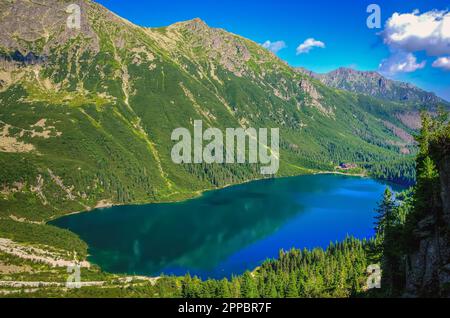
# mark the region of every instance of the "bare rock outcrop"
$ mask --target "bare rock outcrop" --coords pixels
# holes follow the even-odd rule
[[[418,248],[408,256],[409,260],[409,264],[406,276],[406,290],[405,296],[410,297],[450,297],[450,143],[449,134],[447,133],[437,140],[432,141],[430,145],[431,155],[437,166],[439,171],[440,191],[437,191],[436,196],[439,201],[435,208],[430,208],[429,213],[425,216],[417,223],[417,227],[414,234],[419,240]]]

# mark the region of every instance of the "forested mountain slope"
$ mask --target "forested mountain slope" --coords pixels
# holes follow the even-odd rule
[[[12,1],[0,0],[0,163],[2,167],[0,175],[0,216],[42,221],[70,212],[89,209],[98,205],[168,201],[191,197],[199,191],[262,177],[256,165],[175,165],[171,159],[171,133],[176,127],[192,128],[193,120],[202,120],[205,128],[250,127],[280,128],[281,166],[278,175],[289,175],[332,170],[342,162],[355,163],[377,176],[403,181],[414,178],[410,154],[414,152],[413,128],[401,116],[417,110],[419,106],[395,101],[383,100],[330,88],[319,81],[292,68],[256,43],[220,29],[211,28],[199,19],[179,23],[163,28],[145,28],[134,25],[92,1],[20,0]],[[66,23],[68,15],[66,7],[75,2],[81,7],[81,30],[69,28]]]

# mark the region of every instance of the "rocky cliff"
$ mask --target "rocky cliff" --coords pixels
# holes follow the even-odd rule
[[[419,240],[415,250],[408,255],[408,261],[406,275],[406,291],[405,296],[410,297],[450,297],[450,184],[450,127],[448,124],[445,129],[430,140],[430,155],[439,173],[434,186],[430,184],[430,191],[428,211],[418,219],[414,235]]]

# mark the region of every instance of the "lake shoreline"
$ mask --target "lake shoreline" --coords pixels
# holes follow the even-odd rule
[[[162,273],[169,275],[181,276],[187,271],[200,277],[210,277],[217,278],[224,270],[226,275],[239,274],[243,263],[252,266],[242,270],[255,270],[259,261],[269,258],[275,258],[280,249],[301,248],[313,249],[326,246],[332,241],[341,241],[348,234],[360,238],[370,238],[373,225],[372,216],[373,208],[384,190],[384,184],[366,176],[333,172],[319,172],[306,175],[263,180],[249,180],[250,185],[222,192],[209,194],[199,200],[186,200],[180,204],[151,204],[146,207],[139,207],[135,205],[82,216],[50,223],[52,225],[70,230],[83,238],[93,250],[89,255],[89,260],[107,272],[116,273],[137,273],[149,277]],[[126,259],[133,253],[132,248],[143,248],[142,252],[150,259],[165,259],[165,249],[155,248],[159,241],[186,251],[202,251],[198,246],[212,250],[207,252],[208,258],[200,258],[192,252],[192,261],[198,265],[175,266],[173,264],[143,271],[134,263],[136,267],[127,272],[127,268],[115,267],[120,263],[109,259],[108,253],[99,255],[97,237],[111,245],[107,250],[118,248],[117,252]],[[109,230],[102,229],[101,235],[88,224],[98,224],[106,221]],[[312,228],[325,229],[319,236],[309,234]],[[270,237],[272,246],[268,249],[259,243]],[[235,254],[248,248],[252,251],[242,255]],[[189,236],[190,229],[196,231],[197,236]],[[229,240],[219,244],[222,240],[222,234]],[[213,260],[218,260],[216,264],[207,264]],[[336,221],[343,219],[353,221],[349,222]],[[242,260],[243,255],[249,256],[247,260]],[[366,195],[370,195],[370,199],[366,202]],[[203,222],[209,226],[198,226]],[[140,244],[135,243],[139,237]],[[149,254],[148,250],[155,251]]]
[[[135,206],[142,206],[152,204],[161,204],[178,203],[196,199],[202,197],[205,193],[213,191],[217,191],[225,189],[236,186],[247,184],[254,182],[259,182],[264,180],[277,179],[281,179],[294,178],[302,176],[321,175],[338,175],[363,178],[368,177],[366,174],[355,174],[347,173],[336,171],[315,171],[313,172],[288,176],[283,176],[272,178],[268,178],[254,179],[246,180],[242,182],[230,184],[224,185],[226,186],[210,189],[205,189],[193,192],[188,198],[171,200],[154,202],[137,202],[130,204],[123,204],[113,203],[105,199],[98,202],[96,206],[86,210],[76,211],[70,212],[61,216],[56,216],[46,221],[42,224],[51,225],[49,223],[57,220],[63,218],[75,215],[89,213],[99,210],[106,209],[114,207]],[[144,276],[153,279],[153,276]],[[97,266],[101,267],[97,263]],[[90,255],[88,255],[87,260]]]
[[[199,198],[208,192],[221,190],[236,186],[272,179],[278,179],[293,178],[302,176],[321,175],[339,175],[353,177],[368,178],[369,176],[364,173],[357,174],[334,171],[315,171],[315,172],[286,176],[282,176],[271,178],[250,179],[237,183],[228,184],[221,187],[200,190],[188,193],[186,198],[170,200],[152,201],[140,201],[133,203],[124,204],[111,202],[107,199],[104,199],[98,202],[95,207],[90,207],[90,209],[70,212],[63,215],[51,217],[49,220],[42,222],[48,225],[49,223],[58,219],[79,214],[88,213],[95,211],[114,207],[135,206],[142,206],[152,204],[160,204],[179,203]]]

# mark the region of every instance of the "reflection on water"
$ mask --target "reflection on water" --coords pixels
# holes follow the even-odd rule
[[[204,277],[220,277],[238,274],[259,264],[266,258],[275,257],[280,248],[325,246],[331,241],[344,239],[347,234],[363,237],[372,236],[373,210],[385,187],[374,180],[330,175],[318,175],[259,181],[207,193],[199,198],[179,203],[116,207],[70,216],[54,221],[55,225],[72,230],[90,245],[90,260],[108,271],[144,275],[174,274],[181,275],[187,272]]]

